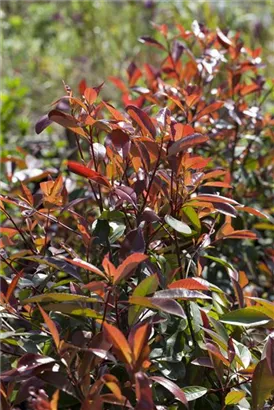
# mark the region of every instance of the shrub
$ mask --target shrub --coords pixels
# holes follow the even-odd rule
[[[200,408],[225,409],[228,405],[240,409],[260,409],[271,398],[274,382],[273,353],[273,301],[269,300],[273,279],[269,266],[272,253],[258,229],[272,226],[267,220],[256,225],[258,230],[249,230],[247,214],[267,219],[267,193],[270,188],[270,146],[272,118],[261,111],[268,93],[260,74],[260,50],[245,49],[238,33],[231,37],[219,30],[211,31],[194,21],[191,33],[179,25],[177,35],[171,35],[165,25],[155,27],[163,40],[143,37],[141,41],[160,50],[163,59],[157,68],[145,63],[143,71],[131,62],[128,71],[128,87],[118,78],[111,79],[122,91],[125,110],[119,110],[98,96],[103,85],[91,88],[83,80],[79,85],[80,97],[75,96],[69,86],[65,85],[66,95],[53,104],[57,106],[35,125],[39,134],[53,121],[74,133],[79,157],[76,161],[64,161],[60,166],[68,168],[62,173],[47,168],[30,173],[8,171],[7,178],[11,185],[9,195],[1,195],[1,206],[4,216],[1,245],[2,271],[1,315],[3,319],[2,348],[6,358],[2,365],[2,404],[4,409],[14,408],[28,398],[30,408],[68,408],[95,409],[134,408],[138,410]],[[260,254],[264,283],[260,283],[249,268],[243,270],[241,255],[252,249]],[[24,168],[25,158],[4,158],[5,162]],[[234,239],[244,239],[239,248],[234,247]],[[257,201],[262,210],[251,207]]]

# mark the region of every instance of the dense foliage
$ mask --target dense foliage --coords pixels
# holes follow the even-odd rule
[[[115,76],[110,78],[121,92],[122,110],[99,96],[104,84],[89,87],[83,79],[75,93],[65,84],[66,95],[53,103],[54,108],[35,125],[38,135],[54,122],[64,127],[72,139],[70,152],[55,168],[46,166],[22,148],[16,157],[5,156],[7,194],[1,195],[1,209],[4,215],[1,243],[2,274],[1,283],[2,350],[4,354],[1,391],[3,409],[16,408],[28,399],[29,408],[122,409],[250,409],[271,408],[274,380],[274,342],[273,333],[274,305],[273,251],[271,247],[271,179],[273,148],[273,118],[262,110],[272,90],[262,76],[261,50],[245,46],[238,31],[232,35],[220,29],[212,30],[194,20],[191,31],[178,24],[176,33],[164,25],[154,25],[157,39],[147,36],[139,39],[154,51],[157,67],[147,62],[140,66],[134,61],[128,66],[128,83]]]

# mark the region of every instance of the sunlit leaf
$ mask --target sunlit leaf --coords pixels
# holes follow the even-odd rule
[[[54,322],[53,321],[43,309],[38,305],[40,311],[47,326],[51,334],[56,346],[57,350],[59,349],[60,341],[60,336],[56,326]]]
[[[173,282],[170,284],[168,286],[169,289],[180,288],[192,290],[209,290],[209,288],[193,278],[185,278],[187,279],[183,279]]]
[[[146,278],[141,282],[139,284],[134,290],[131,297],[135,297],[140,296],[140,297],[148,295],[154,293],[157,289],[159,284],[158,279],[156,274],[149,276]],[[138,316],[142,310],[142,308],[136,304],[137,305],[130,306],[128,312],[128,319],[129,325],[131,325],[137,320]]]
[[[186,398],[188,402],[199,399],[200,397],[204,396],[207,392],[207,388],[200,386],[190,386],[188,387],[184,387],[182,390],[184,391]]]
[[[150,118],[146,113],[146,112],[132,105],[128,105],[126,108],[127,113],[128,113],[133,120],[139,125],[144,135],[149,134],[150,136],[155,138],[156,134],[156,130]]]
[[[245,307],[245,308],[232,311],[227,313],[220,318],[223,323],[227,323],[232,324],[238,326],[253,326],[251,327],[261,326],[269,323],[271,319],[268,316],[252,307]]]
[[[227,405],[231,405],[239,403],[240,400],[245,397],[245,392],[243,391],[232,390],[226,395],[225,400],[225,404]]]
[[[128,364],[132,364],[133,358],[132,351],[125,337],[121,331],[114,326],[111,325],[105,322],[104,323],[104,329],[106,333],[108,338],[116,349],[120,352],[124,359]]]
[[[166,223],[171,227],[178,232],[183,234],[190,235],[192,232],[191,228],[185,223],[174,218],[170,215],[166,215],[165,218]]]
[[[182,299],[186,299],[184,300],[191,299],[211,299],[211,297],[204,294],[198,291],[185,289],[181,288],[173,288],[175,289],[170,289],[158,291],[154,294],[155,299],[156,298],[161,298]]]
[[[103,176],[97,172],[81,164],[74,161],[68,161],[68,169],[72,172],[85,177],[101,185],[108,187],[110,186],[109,181]]]

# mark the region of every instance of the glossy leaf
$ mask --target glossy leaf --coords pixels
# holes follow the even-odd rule
[[[165,222],[171,227],[178,232],[186,235],[190,235],[192,232],[191,228],[185,223],[176,219],[169,215],[166,215],[165,218]]]
[[[227,405],[231,405],[239,403],[241,399],[243,399],[245,396],[245,392],[243,391],[232,390],[226,395],[225,400],[225,404]]]
[[[152,380],[160,384],[171,392],[177,400],[178,400],[182,403],[188,408],[188,401],[185,394],[183,390],[179,388],[176,384],[169,380],[162,377],[156,376],[152,376],[154,377],[151,377]]]
[[[121,331],[114,326],[111,325],[105,322],[104,323],[104,331],[105,331],[108,338],[111,342],[115,348],[116,350],[120,351],[120,353],[124,359],[124,361],[130,365],[131,364],[133,360],[132,353],[131,349],[125,337]]]
[[[206,394],[207,394],[207,388],[200,386],[191,386],[187,387],[184,387],[182,390],[184,391],[186,398],[188,402],[193,401],[198,399]]]
[[[193,207],[187,206],[183,207],[183,209],[184,213],[192,224],[194,228],[198,231],[202,230],[201,229],[201,223],[197,213],[196,212]]]
[[[186,278],[188,279],[183,279],[173,282],[170,284],[168,286],[169,289],[180,288],[192,290],[205,290],[205,291],[209,290],[209,288],[203,284],[193,278]]]
[[[96,267],[93,265],[78,258],[71,259],[67,258],[64,258],[65,261],[75,266],[85,269],[98,275],[104,278],[106,278],[105,274]]]
[[[178,316],[184,319],[186,318],[185,312],[179,303],[175,301],[170,298],[164,298],[154,297],[150,298],[141,296],[131,296],[129,299],[129,303],[136,305],[145,307],[151,309],[156,309],[173,315]],[[154,294],[157,295],[157,293]]]
[[[181,299],[186,299],[184,300],[191,299],[211,299],[211,297],[204,294],[198,291],[185,289],[181,288],[173,288],[175,289],[162,290],[155,293],[154,296],[156,298],[160,298]]]
[[[104,186],[109,187],[110,185],[107,179],[97,172],[92,170],[89,168],[79,163],[72,161],[68,161],[68,167],[69,171],[70,171],[77,174],[78,175],[83,176],[99,184]]]
[[[257,310],[252,307],[246,307],[244,308],[229,312],[222,316],[221,319],[222,322],[232,324],[238,326],[253,326],[251,327],[261,326],[269,323],[270,322],[270,318],[265,314]]]
[[[142,131],[145,136],[147,134],[155,138],[156,134],[156,130],[153,123],[149,117],[146,113],[146,112],[134,106],[130,105],[129,104],[126,108],[127,113],[128,113],[133,120],[138,124]]]

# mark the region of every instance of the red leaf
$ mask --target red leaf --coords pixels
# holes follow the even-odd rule
[[[202,179],[205,180],[212,178],[213,178],[225,175],[228,172],[225,170],[218,169],[213,171],[208,172],[205,174],[204,175]]]
[[[128,364],[132,364],[133,359],[132,355],[132,351],[125,337],[121,331],[115,327],[105,322],[104,323],[104,329],[106,333],[109,340],[118,351],[120,351],[120,352],[124,359]]]
[[[236,217],[238,213],[237,212],[235,208],[231,205],[227,203],[215,202],[213,204],[214,208],[218,210],[221,213],[229,216]]]
[[[117,271],[115,267],[108,258],[109,257],[104,257],[102,264],[104,270],[109,278],[116,277],[117,275]]]
[[[50,120],[64,127],[69,129],[75,133],[80,135],[87,139],[88,139],[88,134],[84,131],[82,127],[80,127],[78,123],[74,117],[63,112],[57,110],[53,110],[49,112],[48,116]]]
[[[144,135],[145,135],[149,134],[150,136],[155,138],[156,134],[156,130],[150,118],[146,113],[146,112],[137,107],[132,105],[127,105],[126,110],[130,117],[138,124],[142,131]]]
[[[253,84],[242,86],[242,89],[241,87],[240,92],[241,96],[244,96],[254,92],[260,90],[260,86],[258,84],[254,83],[251,83]]]
[[[245,211],[249,213],[250,214],[260,217],[260,218],[269,219],[269,216],[258,210],[251,207],[242,206],[236,207],[238,208],[236,209],[240,211]]]
[[[125,84],[122,80],[117,77],[111,76],[108,77],[111,82],[124,93],[127,93],[128,92],[127,88]]]
[[[228,342],[228,347],[227,349],[229,362],[232,363],[234,359],[236,354],[233,341],[232,337],[229,337]]]
[[[273,335],[269,335],[265,347],[265,353],[267,362],[269,369],[271,372],[272,376],[274,376],[274,339]]]
[[[92,105],[95,101],[97,99],[98,93],[93,89],[95,88],[86,88],[84,92],[84,96],[89,105]]]
[[[48,328],[51,334],[56,346],[57,350],[59,349],[60,342],[60,338],[59,333],[55,324],[53,321],[46,312],[42,309],[40,305],[38,304],[39,309]]]
[[[113,191],[119,198],[130,203],[135,207],[133,208],[137,208],[137,204],[136,206],[137,201],[137,197],[135,191],[130,187],[121,185],[121,186],[115,188]]]
[[[132,347],[133,355],[135,363],[137,362],[144,348],[148,341],[148,339],[150,335],[151,329],[151,325],[150,327],[149,323],[139,325],[134,333]]]
[[[203,202],[209,202],[213,203],[215,202],[226,203],[235,205],[239,205],[239,203],[234,200],[230,198],[225,197],[220,195],[208,194],[200,194],[194,198],[193,199],[202,201]]]
[[[120,281],[129,275],[132,271],[136,269],[138,265],[148,259],[148,256],[144,254],[138,253],[134,253],[125,259],[123,263],[117,268],[117,275],[114,279],[114,284],[118,283]]]
[[[67,258],[64,258],[64,260],[73,265],[80,267],[84,269],[92,272],[97,274],[97,275],[101,276],[106,279],[106,278],[105,274],[98,269],[98,268],[93,265],[78,258],[71,259]]]
[[[113,375],[109,374],[104,374],[101,378],[101,380],[112,392],[117,399],[120,400],[123,398],[119,384],[119,382],[117,378]]]
[[[21,198],[28,202],[32,207],[34,203],[33,199],[33,196],[31,192],[27,187],[28,186],[24,185],[21,181],[21,188],[24,198]]]
[[[136,387],[136,391],[137,405],[136,404],[135,410],[155,410],[155,406],[153,400],[152,389],[151,389],[148,377],[144,373],[140,372],[139,372],[135,374]]]
[[[196,280],[193,278],[188,278],[186,279],[182,279],[174,282],[168,285],[169,290],[170,289],[177,288],[182,288],[192,290],[205,290],[205,291],[209,290],[209,288]]]
[[[77,162],[72,161],[68,161],[68,169],[72,172],[78,174],[78,175],[86,177],[99,184],[108,187],[110,187],[109,181],[107,179],[97,172]]]
[[[188,408],[188,402],[184,392],[174,383],[171,381],[165,378],[158,376],[154,376],[150,379],[160,384],[172,393],[175,397],[175,398],[181,402]]]
[[[211,353],[212,355],[216,357],[220,360],[227,366],[231,365],[230,364],[228,360],[224,357],[220,351],[220,350],[215,344],[211,343],[206,343],[206,347],[207,351]]]
[[[82,95],[84,95],[85,90],[87,87],[86,80],[84,79],[82,79],[78,85],[79,93]]]
[[[196,114],[193,121],[195,120],[196,121],[204,116],[220,109],[224,104],[224,102],[218,101],[215,102],[209,105]]]
[[[182,138],[195,133],[195,129],[189,125],[188,124],[174,123],[176,124],[171,124],[170,128],[172,137],[176,141]]]
[[[112,115],[115,120],[120,121],[126,121],[125,117],[117,110],[110,104],[106,102],[102,101],[103,104],[108,110]]]
[[[271,397],[273,391],[274,381],[274,377],[270,371],[266,358],[258,362],[254,371],[251,385],[252,401],[253,409],[261,409],[264,407],[265,401]]]
[[[16,274],[13,278],[10,284],[9,285],[6,295],[6,298],[8,302],[15,289],[19,280],[23,275],[24,271],[22,270]]]
[[[257,236],[254,232],[247,230],[236,230],[231,233],[228,233],[230,234],[224,236],[224,240],[226,238],[243,239],[257,240]]]
[[[180,152],[196,145],[206,142],[209,138],[206,136],[199,133],[196,133],[189,135],[178,140],[172,144],[168,150],[168,155],[169,157],[175,155]]]

